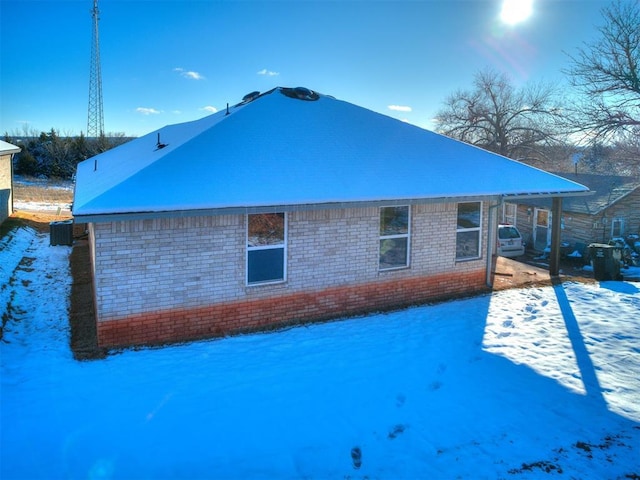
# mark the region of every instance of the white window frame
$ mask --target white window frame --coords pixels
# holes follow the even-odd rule
[[[545,249],[549,246],[551,242],[552,218],[552,211],[545,208],[535,208],[534,213],[533,224],[532,241],[534,249],[541,251]],[[546,224],[538,223],[538,214],[545,211],[546,215]],[[546,235],[544,239],[538,239],[538,228],[542,228],[546,229]],[[544,241],[544,245],[541,250],[539,247],[542,241]]]
[[[467,202],[458,202],[456,205],[456,231],[455,258],[456,262],[460,262],[476,260],[482,258],[482,250],[483,248],[482,243],[483,211],[483,201],[469,201]],[[459,228],[458,226],[459,204],[476,203],[480,205],[479,226],[470,228]],[[458,248],[457,235],[460,233],[473,232],[478,231],[478,255],[471,257],[458,257]]]
[[[249,217],[252,215],[261,215],[259,214],[246,214],[245,244],[246,246],[245,259],[245,284],[250,287],[273,284],[283,283],[287,281],[287,272],[288,228],[288,216],[286,212],[268,212],[272,213],[282,214],[284,218],[284,237],[282,243],[272,245],[256,246],[249,246]],[[249,282],[249,255],[250,251],[269,250],[283,249],[283,277],[277,279]]]
[[[505,202],[503,205],[503,223],[511,225],[516,226],[517,218],[517,212],[518,208],[517,204]],[[512,213],[507,212],[512,209]]]
[[[616,217],[611,219],[611,238],[623,237],[624,235],[624,229],[625,225],[624,218],[618,217]],[[619,234],[617,235],[614,234],[616,224],[619,224]]]
[[[407,233],[401,234],[384,235],[380,234],[378,245],[379,249],[378,254],[378,267],[379,271],[388,271],[392,270],[405,269],[410,266],[411,246],[410,238],[411,238],[411,205],[395,205],[393,206],[384,206],[379,208],[379,219],[381,216],[383,209],[388,208],[407,208]],[[400,265],[389,267],[381,267],[380,260],[381,253],[380,248],[383,240],[401,239],[402,238],[406,239],[406,261],[404,265]]]

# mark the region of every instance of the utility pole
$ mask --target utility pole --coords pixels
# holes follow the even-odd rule
[[[87,138],[103,136],[104,132],[103,100],[102,95],[102,87],[98,25],[99,19],[98,0],[94,0],[93,8],[91,12],[92,16],[92,33],[91,54],[89,84],[89,94],[87,124]]]

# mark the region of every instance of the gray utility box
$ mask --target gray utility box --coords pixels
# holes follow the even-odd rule
[[[593,243],[588,247],[591,260],[592,260],[594,272],[594,278],[599,281],[614,280],[622,280],[622,276],[620,273],[620,266],[622,257],[622,253],[619,247],[611,245]]]
[[[73,220],[68,220],[64,221],[58,221],[50,222],[50,245],[54,246],[59,245],[66,245],[71,246],[73,242]]]

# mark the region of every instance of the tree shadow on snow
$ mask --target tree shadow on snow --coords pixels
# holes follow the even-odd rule
[[[606,409],[607,407],[602,388],[597,377],[596,370],[590,355],[585,344],[580,328],[561,281],[554,280],[553,285],[554,292],[560,308],[577,363],[582,381],[588,397],[597,405],[602,408]]]
[[[600,288],[601,287],[615,292],[632,295],[640,292],[640,290],[637,286],[633,284],[628,282],[612,281],[603,281],[599,283]]]

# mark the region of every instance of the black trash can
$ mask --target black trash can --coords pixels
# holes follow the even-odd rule
[[[73,220],[68,220],[64,221],[58,221],[50,222],[50,245],[53,246],[60,245],[64,245],[71,246],[73,243]]]
[[[620,273],[620,265],[622,257],[622,253],[619,247],[612,245],[594,243],[589,245],[589,253],[593,264],[594,274],[594,278],[599,281],[616,280],[622,280],[622,276]]]

